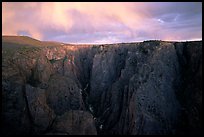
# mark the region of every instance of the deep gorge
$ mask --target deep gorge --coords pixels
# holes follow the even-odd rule
[[[2,56],[2,125],[1,132],[4,134],[61,134],[67,135],[74,134],[117,134],[121,135],[126,134],[134,135],[193,134],[201,134],[202,128],[202,41],[184,42],[146,41],[145,42],[96,45],[82,45],[52,46],[23,49],[15,51],[13,55],[8,55],[6,49]]]

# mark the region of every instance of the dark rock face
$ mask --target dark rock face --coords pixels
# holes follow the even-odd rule
[[[105,95],[108,90],[115,81],[119,78],[121,70],[124,67],[125,63],[125,57],[127,53],[127,51],[128,50],[117,47],[101,47],[104,49],[94,56],[92,70],[90,82],[91,86],[89,100],[90,98],[90,102],[94,108],[95,112],[97,116],[101,114],[98,113],[101,113],[99,109],[103,106],[106,101],[102,98],[103,94]]]
[[[202,42],[176,42],[149,41],[141,43],[102,45],[95,46],[91,45],[42,47],[38,49],[33,49],[24,51],[20,50],[16,51],[12,56],[3,56],[2,63],[2,125],[1,132],[4,134],[43,134],[50,135],[62,134],[66,135],[77,134],[116,134],[145,135],[182,134],[202,134],[202,50]]]
[[[56,119],[54,124],[53,125],[53,131],[55,131],[57,133],[64,133],[68,135],[95,135],[97,134],[96,129],[94,125],[94,122],[93,117],[89,112],[76,110],[72,110],[65,113],[61,116],[60,116]]]
[[[105,102],[107,103],[107,106],[103,106],[99,113],[99,118],[103,124],[104,129],[101,132],[105,134],[168,134],[172,132],[173,125],[176,121],[177,116],[176,116],[179,106],[175,96],[174,90],[174,82],[177,74],[178,69],[178,65],[176,53],[173,44],[169,43],[159,43],[154,45],[148,44],[135,46],[128,50],[128,54],[126,56],[125,68],[122,70],[121,75],[118,80],[114,82],[108,77],[102,77],[98,76],[100,79],[92,81],[94,82],[96,81],[102,85],[104,80],[108,83],[112,83],[109,88],[105,89],[102,87],[105,91],[101,96],[105,96],[100,103]],[[109,68],[113,71],[107,71],[107,76],[113,78],[112,73],[117,71],[113,68],[118,65],[116,65],[111,61],[105,65],[102,64],[104,60],[100,61],[96,61],[107,69]],[[101,87],[98,87],[94,90],[90,92],[98,91]],[[91,85],[99,86],[99,84],[93,84]],[[134,104],[130,105],[133,100]],[[92,71],[94,73],[94,65]],[[96,65],[99,67],[101,65]],[[97,73],[100,75],[100,72]]]
[[[181,78],[182,80],[180,88],[179,86],[178,98],[182,107],[181,113],[179,118],[178,133],[181,134],[198,135],[202,135],[202,47],[201,43],[197,42],[190,42],[188,43],[176,43],[177,54],[180,58],[181,69],[180,70]]]
[[[35,130],[40,130],[44,131],[45,130],[50,126],[52,122],[55,117],[55,114],[52,109],[50,109],[46,102],[46,98],[45,91],[44,89],[36,88],[29,85],[26,85],[26,94],[28,106],[30,113],[32,121],[35,127]]]
[[[47,102],[52,109],[54,110],[56,114],[61,115],[67,111],[72,110],[82,110],[84,106],[83,107],[83,102],[81,94],[82,94],[81,92],[82,90],[78,88],[75,82],[71,79],[70,78],[58,75],[54,75],[50,78],[49,85],[49,86],[46,92],[47,96]]]
[[[31,121],[30,121],[28,112],[28,108],[26,104],[24,90],[23,85],[9,81],[2,81],[2,117],[1,121],[2,123],[1,132],[4,134],[10,135],[13,134],[17,135],[20,134],[29,134],[30,130],[30,125]]]

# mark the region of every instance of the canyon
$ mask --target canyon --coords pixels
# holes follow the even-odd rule
[[[107,44],[69,44],[39,41],[28,37],[17,37],[2,36],[2,112],[1,133],[5,135],[16,134],[25,135],[29,134],[36,135],[120,135],[167,135],[171,134],[186,135],[198,135],[202,134],[202,41],[173,42],[169,41],[151,40],[142,42]]]

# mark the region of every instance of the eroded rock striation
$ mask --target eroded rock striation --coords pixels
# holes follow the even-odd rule
[[[75,134],[114,134],[147,135],[180,134],[201,134],[202,128],[202,46],[202,42],[197,41],[193,42],[175,42],[153,41],[147,41],[139,43],[127,43],[100,45],[70,45],[52,46],[21,48],[10,54],[8,50],[2,49],[2,123],[1,132],[4,134],[62,134],[66,135]]]

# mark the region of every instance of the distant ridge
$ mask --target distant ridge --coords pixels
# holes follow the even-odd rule
[[[4,45],[13,44],[17,45],[32,46],[57,46],[64,45],[66,44],[61,42],[47,41],[42,41],[26,36],[2,36],[2,44]]]
[[[36,39],[26,36],[2,36],[2,43],[12,43],[25,45],[38,46],[42,44],[42,42]]]

